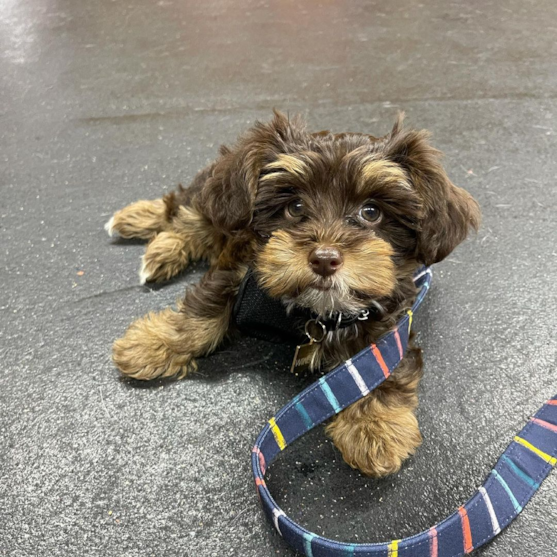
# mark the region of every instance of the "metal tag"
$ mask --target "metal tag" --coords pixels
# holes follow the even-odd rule
[[[327,330],[323,323],[317,319],[310,319],[305,325],[305,333],[310,340],[309,344],[297,345],[291,369],[291,372],[297,375],[301,373],[305,373],[311,370],[318,349],[318,345],[325,337]]]
[[[297,346],[291,368],[291,373],[297,375],[301,373],[305,373],[310,370],[318,348],[317,344],[312,339],[309,344],[299,345]]]

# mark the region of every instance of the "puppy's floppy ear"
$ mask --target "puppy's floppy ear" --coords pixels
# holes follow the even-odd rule
[[[452,184],[440,162],[441,153],[430,145],[428,131],[402,130],[403,113],[401,114],[390,135],[386,137],[384,148],[387,157],[404,168],[422,201],[423,209],[418,229],[417,258],[427,265],[441,261],[452,252],[454,248],[464,240],[471,229],[478,231],[481,217],[479,206],[468,192]]]
[[[200,203],[215,227],[228,234],[246,228],[250,223],[252,218],[260,171],[265,165],[273,161],[278,153],[287,152],[287,145],[301,137],[304,132],[305,126],[297,116],[292,121],[285,115],[275,110],[273,119],[268,123],[258,122],[240,138],[234,148],[221,147],[219,157],[215,163],[210,176],[203,186],[200,197]]]

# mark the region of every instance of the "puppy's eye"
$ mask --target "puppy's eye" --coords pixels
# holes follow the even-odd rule
[[[304,206],[302,202],[298,199],[297,199],[290,202],[287,206],[285,210],[286,216],[293,218],[297,218],[301,217],[304,213]]]
[[[372,203],[368,203],[361,208],[359,212],[359,217],[367,223],[376,224],[381,218],[381,212],[379,208],[376,204]]]

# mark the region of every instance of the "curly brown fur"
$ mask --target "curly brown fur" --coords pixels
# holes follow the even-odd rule
[[[162,200],[136,203],[116,213],[107,226],[112,231],[150,240],[143,261],[144,280],[166,280],[181,271],[191,260],[207,258],[211,268],[199,284],[188,291],[176,310],[168,309],[136,321],[114,345],[113,359],[123,374],[140,379],[183,374],[195,368],[195,359],[214,351],[234,327],[230,315],[245,270],[252,268],[261,288],[282,301],[286,311],[303,308],[326,318],[334,310],[352,316],[373,304],[383,310],[374,317],[326,335],[314,362],[316,370],[325,371],[343,362],[389,330],[412,304],[416,293],[412,277],[417,267],[441,261],[480,223],[479,207],[469,194],[451,183],[440,162],[440,153],[430,146],[428,132],[403,129],[400,117],[390,133],[381,138],[353,133],[307,132],[300,118],[290,119],[277,112],[270,123],[256,123],[232,148],[222,147],[218,158],[194,178],[191,186],[165,196]],[[422,364],[418,349],[412,346],[392,376],[380,387],[333,418],[326,430],[349,464],[370,475],[379,476],[395,472],[422,441],[414,413]]]

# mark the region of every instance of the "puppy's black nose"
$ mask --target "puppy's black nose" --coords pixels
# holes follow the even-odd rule
[[[309,256],[309,263],[312,269],[315,273],[325,277],[333,275],[343,264],[343,258],[341,252],[337,249],[333,247],[318,247],[311,252]]]

